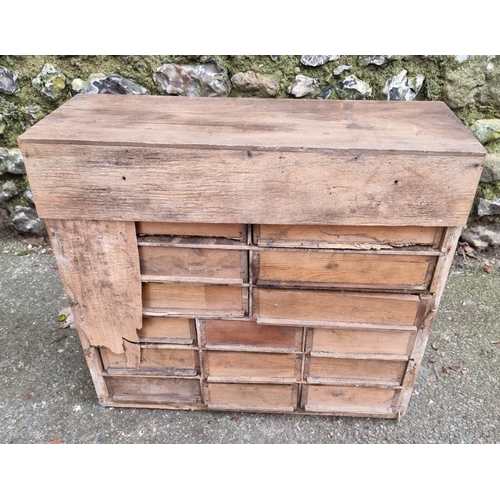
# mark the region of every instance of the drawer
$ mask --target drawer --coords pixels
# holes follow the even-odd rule
[[[143,281],[182,282],[235,284],[241,284],[248,281],[248,252],[243,251],[219,249],[148,246],[139,246],[140,269]]]
[[[145,372],[161,372],[167,374],[190,375],[194,375],[198,374],[199,355],[197,350],[187,348],[179,348],[175,349],[156,346],[140,346],[140,364],[134,371],[139,370]],[[125,354],[116,354],[105,348],[100,348],[104,369],[108,371],[128,370]]]
[[[142,329],[138,331],[138,337],[141,342],[152,343],[165,343],[188,344],[193,344],[196,340],[196,334],[194,320],[185,318],[148,317],[143,317]]]
[[[369,355],[383,359],[392,359],[407,360],[415,338],[416,330],[368,330],[328,329],[316,328],[307,330],[306,351],[315,354],[336,357],[360,357]]]
[[[246,225],[237,224],[183,223],[159,222],[136,222],[136,229],[137,233],[143,235],[159,235],[174,236],[224,238],[240,241],[246,241]]]
[[[204,320],[200,322],[202,345],[208,349],[251,350],[260,350],[282,352],[300,352],[302,348],[303,328],[286,327],[275,325],[260,325],[252,321]]]
[[[209,409],[231,410],[280,411],[292,411],[297,408],[297,384],[292,384],[278,385],[274,384],[208,383],[205,392]]]
[[[335,326],[340,327],[339,323],[353,328],[353,324],[382,328],[387,325],[408,326],[415,324],[421,300],[417,295],[404,294],[349,292],[315,290],[288,290],[256,288],[255,293],[257,312],[257,322],[265,324],[272,324],[314,326]]]
[[[339,359],[328,357],[318,357],[312,356],[307,359],[306,366],[306,379],[308,383],[332,383],[341,384],[341,383],[389,386],[400,386],[407,366],[407,361],[364,359]]]
[[[227,352],[205,351],[203,354],[203,371],[209,381],[215,381],[225,379],[231,379],[236,382],[236,379],[244,379],[248,381],[270,381],[267,379],[280,379],[281,382],[292,382],[297,381],[300,376],[300,356],[292,354],[281,354],[246,352]]]
[[[113,402],[147,404],[194,404],[201,403],[200,384],[198,379],[127,376],[106,376],[104,377],[110,397]]]
[[[302,392],[302,399],[305,410],[313,412],[326,412],[360,414],[379,416],[395,416],[393,409],[400,391],[396,389],[387,388],[367,387],[332,386],[324,385],[304,385]]]
[[[244,317],[248,311],[248,288],[224,285],[211,285],[148,283],[143,283],[142,288],[144,315],[187,315],[193,317],[217,317],[221,316]]]
[[[369,249],[386,249],[412,246],[439,247],[443,231],[442,228],[433,227],[401,226],[344,226],[322,225],[254,225],[253,236],[254,243],[260,246],[310,248]]]
[[[257,285],[317,287],[325,287],[393,289],[410,289],[423,290],[428,287],[437,257],[425,255],[372,254],[356,252],[350,252],[344,253],[328,251],[300,250],[270,250],[262,250],[255,254],[254,265]]]

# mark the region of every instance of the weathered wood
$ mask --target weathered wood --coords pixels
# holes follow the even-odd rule
[[[254,232],[254,243],[260,246],[311,248],[332,248],[361,250],[366,249],[388,249],[414,245],[433,246],[435,236],[438,228],[430,227],[406,226],[402,227],[340,226],[322,225],[318,226],[294,225],[256,225]]]
[[[136,224],[137,234],[152,235],[191,236],[218,238],[226,238],[246,242],[246,225],[232,224],[191,224],[159,222],[148,222],[140,221]]]
[[[144,317],[143,322],[142,329],[138,331],[138,337],[141,342],[154,343],[165,343],[192,344],[196,337],[194,320],[183,318]]]
[[[90,345],[106,347],[116,353],[124,353],[123,341],[138,342],[137,330],[142,327],[142,311],[139,261],[134,222],[54,220],[45,220],[61,277],[73,312],[76,327],[89,341]]]

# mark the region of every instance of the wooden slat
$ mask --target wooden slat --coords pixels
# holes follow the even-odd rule
[[[136,220],[205,223],[308,224],[407,226],[417,223],[423,226],[465,225],[481,173],[482,158],[451,156],[412,155],[370,154],[327,152],[282,152],[258,151],[248,156],[245,150],[192,150],[155,147],[130,147],[24,143],[23,150],[32,190],[39,215],[45,218],[112,220]]]
[[[88,340],[91,346],[103,346],[116,353],[124,353],[123,340],[138,342],[137,330],[142,327],[142,312],[139,261],[134,222],[56,220],[45,220],[61,277],[73,312],[76,327]]]
[[[205,285],[144,283],[142,287],[144,309],[150,311],[156,309],[160,309],[173,314],[177,312],[196,316],[200,313],[205,314],[236,316],[244,316],[247,310],[248,297],[246,288],[221,285]]]
[[[194,320],[183,318],[145,317],[144,317],[143,322],[142,329],[138,331],[138,337],[141,342],[156,343],[167,343],[192,344],[196,337],[195,332]]]
[[[20,143],[37,142],[116,144],[127,146],[131,144],[213,148],[272,149],[284,148],[297,151],[315,149],[361,150],[405,152],[414,151],[419,153],[452,151],[463,154],[483,154],[484,150],[473,136],[448,107],[442,102],[412,102],[312,100],[289,100],[239,99],[223,98],[213,99],[187,97],[112,95],[81,95],[72,98],[21,136]]]
[[[206,320],[201,322],[202,336],[203,346],[215,349],[225,346],[235,349],[243,347],[252,347],[256,349],[287,349],[292,352],[301,350],[302,332],[301,328],[259,325],[254,322],[214,320]]]
[[[395,389],[389,388],[344,387],[340,386],[316,385],[309,385],[307,392],[307,399],[305,403],[305,410],[311,410],[323,407],[324,411],[344,406],[355,408],[359,411],[363,408],[375,408],[390,411],[395,393]]]
[[[353,253],[338,253],[307,251],[272,251],[260,250],[260,254],[257,278],[257,284],[297,284],[310,287],[316,285],[341,285],[376,286],[390,288],[423,288],[427,285],[426,278],[428,268],[435,258],[426,256],[357,254]]]
[[[350,353],[353,354],[371,354],[407,356],[409,353],[410,341],[416,332],[409,331],[357,330],[326,329],[315,329],[307,334],[311,335],[311,350],[316,353],[337,353],[338,355]]]
[[[256,227],[254,242],[260,246],[312,248],[367,249],[389,249],[397,247],[421,245],[426,246],[433,246],[435,236],[437,228],[429,227],[407,226],[400,227],[340,226],[322,225],[318,226],[296,225],[260,225]]]
[[[217,238],[226,238],[241,241],[246,237],[246,226],[237,224],[192,224],[159,222],[149,222],[139,221],[136,225],[137,233],[147,235],[191,236]]]
[[[291,319],[301,323],[305,326],[313,326],[320,322],[331,323],[339,322],[356,323],[375,323],[381,325],[413,325],[420,301],[417,296],[402,294],[363,293],[326,291],[261,289],[254,290],[258,303],[258,320],[265,324],[268,320],[280,321],[287,320],[282,324],[287,324]]]
[[[246,252],[238,251],[215,249],[181,248],[170,248],[139,246],[139,254],[142,277],[144,281],[159,280],[167,282],[184,281],[234,284],[240,284],[247,281],[247,257]]]

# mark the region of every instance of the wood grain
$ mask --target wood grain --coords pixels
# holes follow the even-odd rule
[[[142,329],[138,331],[138,337],[141,342],[156,343],[165,343],[192,344],[196,338],[194,320],[183,318],[144,317],[143,322]]]
[[[138,234],[151,235],[186,236],[221,238],[226,238],[241,241],[245,241],[246,235],[246,226],[235,224],[196,224],[147,222],[139,221],[136,225]]]
[[[138,342],[137,330],[142,327],[142,310],[139,261],[134,222],[53,220],[46,220],[47,229],[59,270],[73,312],[76,328],[87,337],[91,345],[106,347],[116,354],[124,353],[123,340]]]

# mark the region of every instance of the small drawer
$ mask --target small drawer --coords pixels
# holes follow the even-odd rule
[[[140,269],[143,281],[180,282],[235,284],[242,284],[248,282],[248,252],[233,250],[198,248],[187,248],[152,246],[139,246]]]
[[[244,242],[246,239],[246,225],[234,224],[217,224],[195,223],[149,222],[136,222],[136,232],[141,235],[155,235],[195,237],[225,238]]]
[[[332,326],[342,327],[338,324],[354,327],[353,323],[359,327],[368,326],[376,328],[381,328],[386,325],[407,326],[414,325],[421,301],[417,295],[404,294],[349,292],[314,290],[288,290],[256,288],[255,293],[257,312],[257,322],[264,324],[298,325],[307,326]]]
[[[306,365],[306,379],[308,383],[334,383],[338,384],[342,383],[387,386],[400,386],[407,366],[407,361],[376,360],[372,359],[339,359],[328,357],[318,357],[312,356],[307,358]]]
[[[201,404],[200,384],[198,379],[125,376],[110,376],[106,375],[104,378],[112,401],[119,403],[156,404]]]
[[[282,411],[294,411],[297,407],[297,384],[278,385],[272,384],[208,383],[206,387],[205,395],[209,409],[229,410]]]
[[[305,250],[278,250],[270,249],[256,252],[253,264],[255,270],[256,284],[260,285],[316,287],[368,288],[394,290],[407,289],[424,290],[428,287],[437,257],[425,255],[372,254],[357,252],[352,252],[341,253],[337,251]]]
[[[302,392],[302,399],[305,410],[313,412],[338,413],[342,412],[367,416],[371,415],[379,417],[380,416],[395,417],[394,409],[396,401],[400,391],[396,389],[371,387],[358,387],[319,385],[304,385]]]
[[[253,350],[283,352],[300,352],[302,348],[302,328],[286,327],[275,325],[260,325],[252,321],[235,321],[213,320],[205,320],[200,322],[202,345],[208,349],[243,350]]]
[[[152,347],[148,346],[140,346],[140,358],[139,367],[132,370],[136,371],[139,370],[143,372],[161,372],[165,374],[173,374],[189,376],[198,374],[198,362],[199,358],[198,351],[187,347],[174,349],[156,346]],[[108,349],[100,347],[100,350],[103,363],[104,369],[110,372],[118,370],[130,370],[127,365],[127,360],[125,354],[117,354],[113,353]]]
[[[412,330],[367,330],[327,329],[317,328],[307,330],[306,351],[313,354],[337,357],[360,357],[369,355],[383,359],[407,360],[414,341],[416,332]]]
[[[270,379],[280,379],[280,383],[297,381],[300,376],[300,356],[292,354],[279,354],[244,352],[228,352],[204,351],[203,356],[203,365],[204,373],[207,377],[208,381],[239,381],[270,381]]]
[[[145,316],[158,315],[167,315],[178,316],[187,315],[191,317],[245,317],[248,312],[248,288],[225,285],[214,285],[147,283],[142,284],[142,293],[144,312]]]
[[[192,344],[196,342],[196,334],[194,320],[185,318],[148,317],[144,317],[143,322],[142,329],[138,331],[139,341],[147,343],[164,343],[187,344]]]
[[[309,226],[301,225],[261,225],[254,226],[253,235],[254,243],[260,246],[308,248],[330,248],[366,250],[375,249],[387,249],[412,246],[439,247],[443,231],[442,228],[407,226],[398,227],[386,226],[347,226],[313,225]]]

